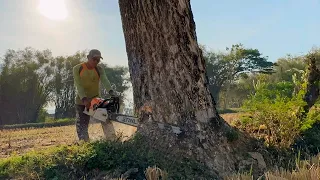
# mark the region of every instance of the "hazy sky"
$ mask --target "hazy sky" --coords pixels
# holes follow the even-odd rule
[[[211,48],[222,50],[227,46],[237,43],[242,43],[248,47],[257,48],[265,55],[269,56],[272,61],[289,53],[293,54],[306,53],[314,46],[319,45],[320,41],[319,31],[320,27],[320,0],[241,0],[191,0],[192,8],[194,14],[197,30],[198,42]],[[39,0],[0,0],[0,56],[2,57],[7,49],[20,49],[29,46],[39,49],[50,49],[54,55],[63,55],[72,54],[79,50],[97,48],[101,50],[106,62],[111,65],[127,65],[127,60],[119,10],[118,5],[118,0],[65,0],[67,15],[67,19],[54,21],[42,15],[38,9]],[[51,4],[52,10],[42,9],[48,14],[50,10],[52,16],[66,15],[64,10]],[[58,2],[64,0],[52,0]]]

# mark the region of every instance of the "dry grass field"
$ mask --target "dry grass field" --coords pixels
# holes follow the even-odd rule
[[[36,150],[44,149],[50,147],[58,145],[70,145],[78,141],[76,133],[75,125],[66,126],[45,128],[16,129],[8,130],[0,130],[0,158],[8,157],[12,154],[22,154],[29,151]],[[123,137],[126,138],[130,137],[136,131],[135,127],[130,126],[115,122],[113,122],[114,127],[118,135],[122,134]],[[89,134],[91,140],[97,140],[105,137],[104,136],[101,125],[100,123],[91,123],[89,126]],[[236,113],[231,113],[229,114],[222,114],[221,116],[229,123],[240,116]]]
[[[11,130],[0,130],[0,159],[8,157],[14,154],[23,154],[29,151],[35,151],[59,145],[70,145],[76,143],[78,140],[76,134],[76,130],[74,125],[66,126],[46,128],[13,129]],[[308,161],[298,161],[301,163],[297,163],[297,168],[295,172],[281,171],[267,172],[265,175],[265,179],[269,180],[280,179],[289,180],[293,179],[295,180],[306,179],[315,180],[320,178],[320,155]],[[126,139],[135,133],[136,129],[135,127],[113,122],[113,125],[118,135],[122,135]],[[91,123],[89,126],[90,139],[94,141],[105,137],[100,123]],[[253,177],[249,174],[237,174],[224,178],[227,180],[238,180],[253,179]],[[220,115],[229,123],[239,118],[241,114],[239,113],[229,113]],[[163,170],[156,168],[148,168],[146,172],[148,179],[158,179],[149,176],[157,176]]]
[[[75,125],[66,126],[45,128],[16,129],[8,130],[0,130],[0,158],[4,158],[8,157],[12,154],[22,154],[29,151],[36,150],[44,149],[50,147],[58,145],[70,145],[77,142],[78,140],[76,133]],[[125,138],[131,136],[137,129],[134,127],[114,122],[113,124],[117,134],[121,134]],[[89,126],[89,135],[91,140],[96,140],[104,138],[104,136],[101,125],[100,123],[91,123]]]
[[[243,116],[243,113],[225,113],[227,114],[223,114],[219,115],[228,123],[231,124],[234,120],[238,120],[239,119],[242,114]]]

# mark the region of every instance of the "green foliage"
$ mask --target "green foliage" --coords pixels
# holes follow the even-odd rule
[[[300,136],[296,138],[296,142],[293,145],[294,148],[301,150],[309,155],[317,155],[320,151],[320,116],[319,103],[312,108],[310,110],[306,117],[302,126],[301,127],[301,132]]]
[[[248,131],[255,132],[257,128],[260,134],[260,127],[264,127],[265,134],[264,137],[268,145],[280,147],[289,147],[293,143],[295,139],[301,132],[301,128],[305,126],[306,122],[301,118],[303,113],[303,106],[307,103],[303,100],[304,90],[306,88],[300,88],[299,92],[294,94],[295,84],[288,82],[271,83],[262,81],[258,81],[255,85],[255,93],[243,104],[243,109],[247,111],[249,115],[242,118],[241,128],[251,129]]]
[[[273,64],[272,62],[268,62],[266,57],[262,57],[262,55],[259,51],[258,49],[246,48],[241,44],[237,44],[232,46],[231,48],[226,48],[226,50],[230,52],[226,58],[234,64],[236,65],[235,67],[235,71],[238,72],[256,70],[261,70],[265,68],[270,68]]]
[[[304,56],[296,56],[288,55],[285,57],[281,58],[277,60],[275,68],[275,72],[276,73],[272,74],[271,80],[274,82],[278,82],[282,81],[293,82],[293,78],[294,74],[297,74],[298,80],[300,81],[304,80],[303,79],[302,75],[304,74],[307,67],[307,64],[305,63]]]
[[[37,121],[38,123],[43,122],[45,122],[48,115],[48,111],[47,113],[46,109],[42,108],[39,113],[38,116]]]
[[[242,76],[238,81],[234,82],[235,86],[231,86],[232,92],[237,92],[237,89],[244,85],[248,86],[248,99],[244,100],[241,108],[246,112],[240,120],[234,123],[237,127],[250,133],[254,136],[263,140],[270,147],[285,148],[287,152],[290,148],[295,151],[300,150],[305,157],[319,153],[320,149],[319,132],[320,134],[320,117],[319,100],[317,94],[317,89],[318,85],[313,86],[314,90],[309,88],[314,84],[312,80],[319,78],[318,70],[314,70],[311,75],[311,65],[310,60],[314,60],[317,68],[320,64],[318,60],[319,49],[312,52],[304,56],[289,56],[280,59],[276,62],[275,73],[271,74],[251,74],[246,76]],[[312,93],[312,102],[307,106],[306,96],[308,96]],[[221,93],[230,99],[231,95],[225,94]]]
[[[316,108],[309,112],[306,118],[303,117],[304,111],[303,107],[306,105],[304,98],[307,82],[299,82],[294,83],[290,82],[282,82],[274,83],[258,82],[255,86],[255,93],[247,100],[245,102],[242,108],[250,114],[241,118],[240,127],[256,135],[259,134],[263,137],[268,145],[289,148],[301,134],[312,127],[314,123],[319,122],[320,118],[319,112]],[[261,127],[262,127],[263,131],[261,134]],[[298,92],[294,90],[298,88]]]
[[[235,44],[230,48],[226,48],[227,52],[224,53],[220,52],[213,52],[209,51],[204,47],[202,47],[203,53],[206,63],[206,71],[209,81],[209,87],[210,91],[214,98],[216,102],[219,102],[219,94],[222,88],[228,84],[233,82],[243,72],[251,72],[253,71],[258,72],[269,71],[264,69],[272,67],[273,63],[267,61],[267,57],[263,57],[259,50],[250,48],[246,48],[241,44]]]
[[[24,48],[26,49],[16,51],[12,50],[8,50],[4,56],[4,61],[3,68],[0,74],[0,125],[5,124],[28,123],[34,122],[36,121],[41,110],[52,97],[51,94],[53,86],[52,77],[52,73],[50,70],[50,62],[53,58],[51,53],[49,50],[39,51],[29,48]]]
[[[52,179],[50,178],[66,179],[69,172],[76,174],[75,169],[79,173],[83,174],[81,167],[83,167],[86,161],[91,157],[92,152],[92,147],[88,144],[84,144],[80,146],[64,146],[58,147],[43,151],[35,152],[29,152],[28,154],[21,156],[13,156],[7,159],[0,160],[0,178],[6,178],[11,177],[18,178],[37,179],[41,177],[41,179]]]
[[[219,95],[219,104],[220,108],[230,108],[241,107],[244,101],[248,99],[255,91],[255,86],[258,81],[271,84],[282,82],[290,83],[295,84],[294,93],[298,92],[301,85],[297,84],[302,82],[306,75],[306,69],[307,65],[304,56],[294,56],[288,55],[288,56],[281,58],[275,62],[273,68],[272,73],[265,73],[260,70],[259,69],[258,74],[255,70],[250,73],[243,72],[238,74],[237,78],[233,81],[228,81],[221,87]]]
[[[45,151],[35,152],[31,152],[22,156],[16,156],[6,159],[0,160],[0,178],[16,178],[21,177],[33,179],[79,179],[84,178],[91,179],[96,176],[100,172],[105,171],[118,177],[123,173],[129,169],[137,167],[139,171],[135,179],[144,179],[144,171],[147,167],[155,165],[163,170],[167,171],[170,179],[189,179],[203,177],[210,178],[214,178],[214,175],[210,173],[204,166],[191,159],[187,159],[180,155],[175,155],[149,149],[143,136],[136,136],[135,138],[123,143],[116,141],[99,141],[91,143],[85,143],[80,145],[66,146],[62,146]]]
[[[302,122],[299,118],[302,112],[301,106],[305,102],[297,100],[292,100],[285,98],[277,97],[272,101],[266,98],[260,101],[251,101],[250,105],[243,107],[248,109],[250,116],[245,118],[243,122],[243,126],[247,127],[255,128],[264,125],[266,128],[267,133],[266,142],[269,145],[281,147],[289,147],[294,141],[296,136],[299,135]]]
[[[128,73],[129,71],[127,67],[118,66],[112,67],[106,66],[108,65],[103,64],[103,66],[105,69],[106,74],[110,82],[114,87],[114,89],[118,92],[122,93],[128,89],[129,87],[130,80],[128,76]]]
[[[301,128],[301,129],[303,132],[313,127],[313,124],[320,122],[320,113],[319,104],[316,105],[312,108],[311,108],[304,121],[304,123]]]
[[[52,65],[54,72],[54,88],[53,95],[54,93],[55,113],[55,119],[66,118],[75,118],[75,98],[76,94],[74,86],[73,75],[73,67],[78,64],[86,60],[86,52],[84,51],[80,52],[80,51],[72,55],[64,57],[60,56],[56,57],[52,63]]]
[[[129,89],[130,85],[130,80],[128,74],[129,71],[127,67],[118,66],[114,67],[110,67],[106,64],[101,64],[101,66],[105,69],[106,75],[108,78],[112,86],[113,90],[114,90],[120,93],[120,99],[121,103],[120,107],[122,108],[124,107],[123,105],[125,96],[124,95],[125,91]],[[103,98],[104,97],[107,97],[108,92],[103,89],[101,89]],[[122,109],[119,110],[122,111]]]
[[[275,101],[278,97],[280,98],[289,99],[293,97],[294,84],[289,82],[269,83],[258,81],[255,85],[255,92],[251,97],[251,98],[246,101],[244,105],[246,107],[250,106],[250,104],[254,104],[256,102],[262,101],[266,100],[271,102],[271,103]]]
[[[312,124],[312,127],[309,128],[301,133],[301,136],[297,137],[296,141],[293,145],[294,148],[300,150],[309,156],[316,155],[320,152],[320,124],[319,120]]]

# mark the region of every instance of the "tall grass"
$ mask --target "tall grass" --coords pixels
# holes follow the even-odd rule
[[[299,153],[296,159],[296,165],[295,169],[291,171],[282,169],[281,170],[277,169],[278,170],[270,171],[266,172],[263,176],[259,177],[258,180],[319,180],[320,178],[320,157],[319,155],[311,158],[308,160],[302,160],[301,161],[300,156]],[[236,174],[225,178],[225,180],[254,180],[253,176],[249,173],[250,174]]]

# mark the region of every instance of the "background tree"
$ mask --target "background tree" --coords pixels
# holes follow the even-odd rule
[[[0,100],[0,112],[1,120],[0,124],[9,124],[35,122],[37,119],[39,114],[50,99],[53,85],[52,77],[53,75],[50,65],[53,59],[51,52],[48,50],[40,51],[30,48],[24,48],[26,49],[17,51],[9,50],[5,53],[3,68],[0,75]]]
[[[210,91],[213,96],[215,101],[219,103],[219,94],[221,90],[228,82],[231,83],[243,72],[251,72],[270,73],[271,68],[273,65],[273,63],[267,61],[267,57],[263,57],[259,50],[250,48],[246,48],[241,44],[235,44],[230,48],[226,48],[227,52],[223,53],[224,52],[218,52],[208,51],[203,45],[202,48],[206,62],[207,73],[209,80],[209,85]]]
[[[301,55],[302,56],[293,56],[289,54],[289,55],[286,56],[282,58],[280,58],[275,62],[276,66],[274,67],[275,71],[270,80],[270,81],[277,82],[284,81],[288,81],[292,82],[293,81],[292,76],[295,74],[297,74],[298,78],[303,76],[302,75],[304,74],[307,67],[307,65],[305,61],[305,56]]]
[[[273,83],[283,82],[284,81],[296,84],[294,87],[296,92],[298,92],[300,87],[297,83],[302,81],[306,71],[307,65],[305,62],[305,56],[297,56],[287,55],[287,56],[280,58],[275,62],[273,67],[268,69],[267,73],[264,71],[259,71],[255,70],[250,72],[251,71],[246,71],[238,73],[232,80],[228,80],[221,86],[218,99],[220,100],[218,104],[220,108],[224,109],[229,108],[238,108],[242,106],[244,101],[250,97],[255,91],[255,86],[258,82]],[[211,67],[210,63],[208,66]]]
[[[104,69],[107,76],[111,84],[113,89],[119,93],[120,93],[120,111],[121,113],[124,108],[125,97],[125,93],[130,87],[130,81],[129,74],[128,76],[129,71],[127,67],[120,66],[110,67],[106,64],[101,64],[101,65]],[[105,89],[101,89],[103,98],[104,97],[108,97],[108,93]]]
[[[234,108],[240,108],[242,105],[243,101],[247,99],[248,98],[250,94],[254,93],[254,85],[258,78],[259,79],[260,79],[258,75],[252,74],[246,75],[248,74],[242,74],[238,79],[231,82],[227,82],[223,87],[222,85],[219,95],[219,108],[223,109]]]
[[[55,119],[64,118],[70,118],[75,117],[75,98],[76,94],[74,85],[73,74],[73,67],[78,64],[86,61],[86,53],[87,52],[83,51],[82,52],[78,52],[73,55],[65,57],[60,56],[56,58],[55,59],[54,67],[55,73],[55,77],[54,75],[55,81],[55,92],[54,90],[55,98]]]

